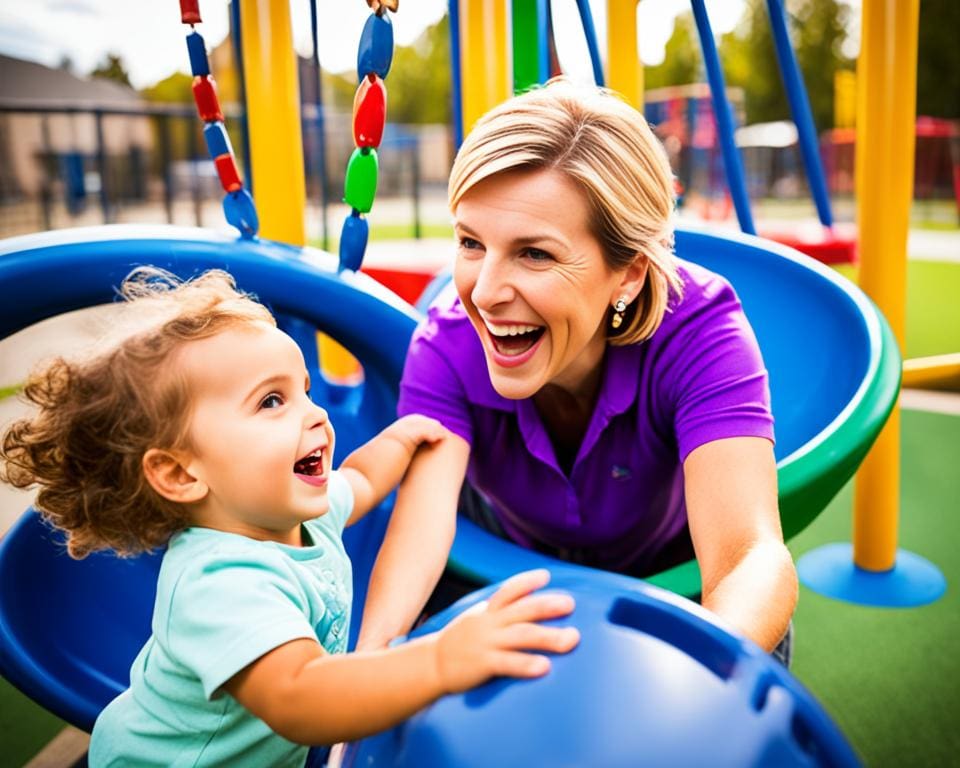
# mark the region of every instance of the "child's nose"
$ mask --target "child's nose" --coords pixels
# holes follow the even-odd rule
[[[326,410],[320,406],[312,403],[308,412],[307,419],[311,427],[321,426],[328,421],[328,414]]]

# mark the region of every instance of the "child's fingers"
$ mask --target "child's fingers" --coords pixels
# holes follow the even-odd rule
[[[575,607],[574,598],[568,594],[556,592],[526,595],[500,609],[497,617],[501,625],[522,622],[534,622],[548,619],[564,617],[572,613]]]
[[[533,623],[520,623],[511,625],[501,630],[498,637],[502,647],[519,650],[530,650],[558,653],[566,653],[572,650],[579,642],[580,634],[574,627],[549,627]]]
[[[493,657],[492,670],[492,675],[520,678],[534,678],[543,676],[549,672],[551,665],[550,660],[545,656],[517,651],[500,651]]]
[[[489,598],[489,609],[498,610],[535,590],[544,586],[549,582],[550,574],[546,569],[535,569],[537,570],[526,571],[515,575],[506,580],[498,590]]]

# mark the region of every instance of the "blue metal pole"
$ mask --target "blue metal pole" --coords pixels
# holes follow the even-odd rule
[[[458,150],[463,140],[463,127],[461,73],[460,48],[459,0],[448,0],[448,14],[451,56],[452,106],[452,115],[455,145]]]
[[[598,46],[596,33],[591,10],[589,4],[589,0],[577,0],[577,4],[591,61],[594,77],[595,85],[602,87],[605,85],[605,81]]]
[[[828,192],[819,151],[819,145],[805,86],[788,34],[785,9],[782,0],[767,0],[768,13],[780,70],[794,121],[798,131],[801,153],[807,177],[821,223],[828,228],[834,225]]]
[[[746,187],[742,160],[734,141],[734,122],[731,108],[726,96],[724,79],[712,31],[706,11],[704,0],[690,0],[701,44],[705,67],[711,92],[711,98],[717,125],[728,183],[741,230],[748,234],[756,234]]]
[[[241,25],[240,0],[234,0],[230,3],[231,17],[231,41],[234,53],[234,62],[237,73],[238,93],[240,104],[240,114],[239,118],[241,142],[243,150],[244,182],[246,188],[252,196],[254,189],[254,185],[247,118],[247,109],[241,33]]]
[[[549,20],[550,11],[549,0],[536,0],[537,33],[538,67],[538,82],[543,85],[550,77]]]

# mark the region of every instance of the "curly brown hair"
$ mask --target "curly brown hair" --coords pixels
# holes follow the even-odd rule
[[[125,557],[163,546],[173,533],[189,525],[186,507],[163,498],[149,484],[141,466],[148,448],[173,449],[186,446],[190,401],[187,383],[171,363],[176,352],[187,342],[207,338],[240,324],[276,322],[266,307],[238,290],[231,275],[214,269],[186,282],[154,267],[140,267],[124,280],[119,292],[125,301],[117,329],[98,351],[83,359],[56,358],[30,375],[21,395],[36,408],[32,415],[14,422],[5,432],[0,447],[0,478],[18,488],[40,486],[35,505],[51,524],[66,532],[68,553],[78,559],[94,551],[108,548]]]

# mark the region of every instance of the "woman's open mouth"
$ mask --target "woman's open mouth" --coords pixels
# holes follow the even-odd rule
[[[546,328],[542,326],[527,324],[499,324],[495,325],[484,322],[490,344],[490,356],[495,364],[502,367],[509,368],[521,365],[528,361],[534,354],[545,334]]]

